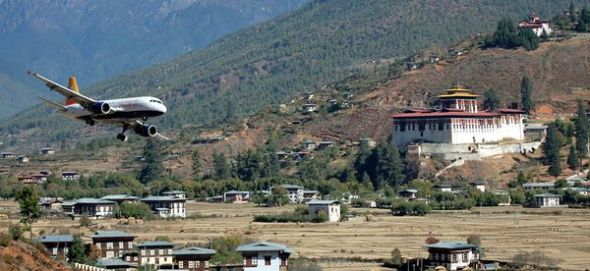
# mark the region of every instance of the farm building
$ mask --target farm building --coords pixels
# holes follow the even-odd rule
[[[95,246],[97,251],[98,255],[103,258],[117,258],[122,256],[125,252],[133,250],[134,246],[133,244],[135,236],[122,231],[96,231],[91,237],[93,246]]]
[[[543,194],[539,194],[535,195],[535,206],[540,208],[549,207],[558,207],[560,206],[560,202],[561,196],[559,195],[554,194],[550,193],[541,193]]]
[[[170,267],[174,265],[173,260],[172,251],[175,245],[166,241],[148,241],[143,243],[137,244],[136,247],[139,252],[139,265],[149,267],[150,270],[155,270],[163,266],[167,266]]]
[[[328,217],[328,221],[331,222],[338,222],[340,219],[340,203],[339,201],[331,200],[313,200],[306,203],[309,207],[311,213],[316,213],[320,211],[320,210],[325,212]]]
[[[47,251],[53,258],[60,259],[67,259],[68,252],[72,245],[74,237],[71,235],[44,235],[34,240],[42,244],[46,247]]]
[[[439,242],[434,244],[426,245],[429,255],[426,263],[431,266],[444,266],[448,270],[452,271],[457,270],[461,270],[473,264],[477,264],[479,261],[479,246],[460,242]]]
[[[186,212],[185,207],[186,199],[174,197],[175,196],[149,196],[140,200],[147,204],[155,213],[161,217],[166,218],[175,218],[173,217],[186,218]]]
[[[288,258],[293,252],[290,248],[285,245],[281,244],[266,242],[256,242],[238,246],[236,250],[237,252],[241,253],[244,258],[244,271],[286,271],[288,268]]]
[[[215,250],[205,248],[197,247],[190,247],[172,251],[172,254],[174,258],[174,265],[183,270],[189,270],[202,271],[209,270],[209,262],[211,258],[216,252]]]

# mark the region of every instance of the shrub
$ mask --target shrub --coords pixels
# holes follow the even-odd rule
[[[22,235],[25,231],[24,227],[18,224],[11,224],[9,228],[9,232],[10,236],[14,241],[18,241],[22,236]]]
[[[81,227],[89,227],[91,224],[91,222],[89,218],[85,216],[83,216],[81,217],[79,222]]]
[[[5,247],[9,246],[11,244],[12,240],[12,236],[6,233],[0,233],[0,246]]]

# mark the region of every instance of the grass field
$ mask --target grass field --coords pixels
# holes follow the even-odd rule
[[[120,225],[116,219],[99,220],[91,230],[77,228],[78,222],[69,220],[41,220],[34,225],[34,232],[42,230],[49,232],[56,230],[83,231],[87,236],[93,229],[116,229],[128,231],[137,235],[139,240],[149,240],[159,236],[169,236],[175,244],[205,244],[210,238],[230,234],[237,234],[253,240],[265,240],[285,243],[295,248],[295,255],[321,259],[325,270],[386,270],[376,264],[330,259],[359,257],[365,259],[377,259],[387,257],[394,248],[399,248],[405,256],[414,257],[427,255],[423,245],[426,238],[431,235],[441,240],[465,240],[466,236],[473,233],[481,235],[483,245],[486,249],[486,258],[504,260],[509,260],[514,254],[524,250],[529,251],[539,249],[547,255],[560,260],[559,264],[563,269],[575,270],[586,269],[590,263],[590,210],[568,209],[524,209],[520,207],[510,207],[476,208],[470,211],[434,213],[424,217],[394,217],[386,214],[387,210],[363,209],[352,209],[360,212],[375,211],[376,221],[367,222],[363,219],[345,222],[320,224],[296,223],[281,224],[275,223],[264,224],[252,222],[252,215],[264,213],[277,213],[293,209],[294,206],[275,208],[263,208],[248,204],[217,204],[189,202],[187,206],[189,215],[201,215],[201,218],[172,221],[158,220],[148,221],[140,225]]]

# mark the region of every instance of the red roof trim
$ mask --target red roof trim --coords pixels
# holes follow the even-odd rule
[[[430,118],[435,117],[433,118],[442,117],[461,117],[465,118],[474,117],[498,117],[502,114],[495,112],[480,112],[476,113],[466,112],[433,112],[431,113],[403,113],[391,115],[391,118],[395,118],[399,119],[404,118]]]

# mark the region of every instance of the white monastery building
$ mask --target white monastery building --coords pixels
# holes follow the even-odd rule
[[[528,20],[523,21],[519,22],[519,27],[522,28],[530,28],[538,37],[542,36],[543,32],[544,32],[548,35],[549,35],[554,31],[549,27],[549,22],[545,21],[542,21],[539,16],[532,14],[529,18]]]
[[[478,95],[474,94],[471,90],[456,85],[438,96],[438,108],[410,108],[401,113],[392,115],[393,123],[393,142],[397,145],[401,146],[414,143],[435,143],[458,144],[492,143],[507,140],[523,142],[525,138],[523,120],[525,112],[518,109],[499,109],[492,111],[479,111]]]

